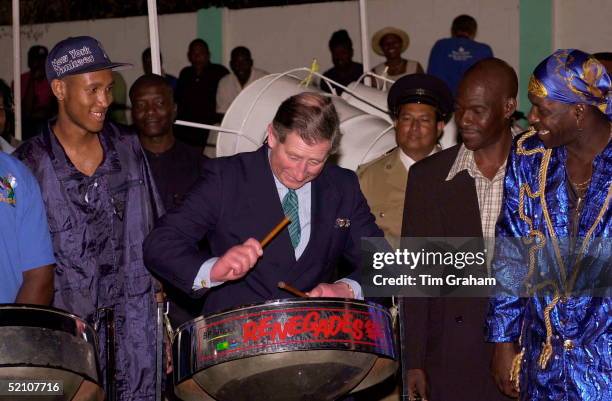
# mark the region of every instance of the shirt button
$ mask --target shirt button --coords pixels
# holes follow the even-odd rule
[[[574,349],[575,347],[573,341],[569,339],[568,339],[564,341],[563,346],[566,351],[570,351]]]
[[[456,323],[460,324],[463,323],[464,319],[463,321],[463,316],[459,315],[460,316],[456,316],[455,319]]]
[[[385,212],[380,212],[379,215],[379,217],[384,218],[385,216]]]

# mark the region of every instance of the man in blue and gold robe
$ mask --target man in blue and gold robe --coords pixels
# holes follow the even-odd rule
[[[498,240],[492,269],[498,283],[498,291],[491,300],[487,321],[487,340],[496,344],[491,368],[498,385],[508,396],[519,396],[521,400],[612,400],[612,359],[610,277],[612,218],[610,203],[612,192],[612,145],[611,141],[612,99],[611,79],[601,64],[589,55],[579,50],[567,49],[557,51],[539,64],[535,70],[529,84],[529,98],[533,105],[528,117],[533,129],[516,138],[507,166],[502,211],[496,227]]]

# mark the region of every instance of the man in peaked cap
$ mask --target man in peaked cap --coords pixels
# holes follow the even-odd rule
[[[142,242],[153,226],[154,219],[164,211],[158,196],[137,137],[105,119],[112,101],[113,71],[130,65],[111,61],[97,40],[89,36],[69,37],[59,43],[50,51],[46,64],[46,74],[59,105],[58,117],[49,121],[40,134],[22,145],[15,153],[32,171],[39,182],[44,199],[56,260],[54,306],[74,313],[98,328],[102,377],[112,368],[114,381],[107,383],[107,389],[115,389],[114,399],[121,401],[153,401],[155,397],[156,334],[155,327],[155,282],[143,263]],[[106,366],[105,359],[107,339],[103,329],[105,321],[99,321],[103,311],[112,310],[114,330],[115,366]]]
[[[408,171],[414,163],[440,150],[438,142],[442,135],[444,127],[452,115],[453,99],[449,89],[444,82],[433,76],[425,74],[413,74],[401,78],[391,87],[388,97],[388,106],[395,127],[397,147],[383,156],[360,167],[357,172],[361,188],[376,219],[376,223],[385,233],[387,240],[394,246],[398,246],[402,223],[402,216]]]
[[[495,223],[501,207],[506,163],[512,142],[511,117],[515,110],[518,84],[515,71],[504,61],[494,58],[479,61],[467,71],[460,84],[455,102],[455,118],[463,143],[437,153],[417,163],[410,169],[406,191],[402,232],[402,237],[484,237],[488,248],[495,233]],[[448,401],[455,400],[474,400],[501,401],[506,399],[497,388],[489,372],[489,365],[493,346],[484,342],[483,329],[487,304],[487,298],[402,298],[402,323],[406,329],[402,339],[402,356],[404,392],[411,401],[418,395],[424,400]]]

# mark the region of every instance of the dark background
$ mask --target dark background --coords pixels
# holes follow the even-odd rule
[[[147,0],[20,0],[20,22],[24,25],[31,24],[93,19],[116,18],[147,15]],[[201,8],[218,7],[226,7],[232,9],[277,6],[338,1],[348,1],[346,0],[157,0],[158,14],[165,14],[194,12]],[[11,0],[0,0],[0,25],[12,25]]]

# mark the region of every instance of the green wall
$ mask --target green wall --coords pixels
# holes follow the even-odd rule
[[[520,13],[519,18],[520,22],[519,79],[519,109],[526,113],[529,111],[530,103],[527,97],[527,90],[529,79],[535,67],[546,57],[552,53],[553,17],[553,0],[520,0]]]
[[[207,42],[209,46],[211,57],[211,61],[215,63],[222,63],[223,59],[223,8],[208,8],[198,10],[197,15],[197,37],[201,38]]]

